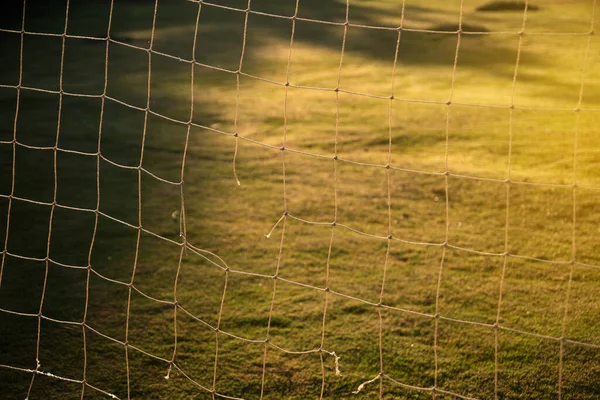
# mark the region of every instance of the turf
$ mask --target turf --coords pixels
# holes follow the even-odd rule
[[[45,281],[42,315],[56,320],[82,322],[87,302],[86,326],[61,324],[42,318],[39,327],[39,370],[81,382],[85,364],[87,383],[123,399],[203,399],[221,395],[248,398],[298,399],[323,398],[378,398],[430,399],[432,391],[413,389],[394,383],[442,390],[479,399],[499,399],[558,398],[559,364],[563,365],[562,399],[592,399],[600,397],[599,364],[600,202],[599,40],[592,35],[586,57],[592,4],[549,1],[528,16],[521,40],[522,13],[477,13],[482,1],[464,1],[461,42],[454,72],[460,2],[407,1],[390,105],[397,32],[348,26],[338,94],[335,90],[345,26],[296,21],[287,90],[285,84],[292,20],[249,14],[242,70],[237,90],[236,74],[242,49],[245,13],[204,4],[201,9],[194,74],[194,110],[184,173],[186,240],[195,247],[213,254],[184,250],[180,268],[181,187],[155,178],[179,182],[187,130],[190,109],[190,65],[177,59],[192,59],[197,3],[159,0],[153,49],[177,58],[152,54],[151,111],[145,123],[148,52],[153,16],[152,1],[114,0],[106,94],[138,109],[108,99],[104,108],[100,149],[102,157],[56,151],[57,204],[94,211],[99,196],[99,219],[91,253],[95,213],[55,207],[49,244],[49,220],[54,190],[54,152],[57,135],[59,94],[22,89],[20,97],[15,164],[13,172],[13,130],[17,90],[0,87],[0,245],[8,236],[0,294],[0,309],[32,314],[28,317],[0,311],[0,365],[35,370],[39,310]],[[67,38],[65,48],[63,91],[99,95],[104,89],[105,41]],[[57,147],[92,154],[97,152],[101,99],[64,95]],[[35,374],[0,367],[0,398],[35,399],[107,398],[89,386]],[[61,37],[25,35],[23,51],[23,86],[59,90]],[[108,26],[109,2],[71,2],[68,34],[104,38]],[[399,1],[350,1],[350,23],[397,28],[403,18]],[[26,31],[63,33],[64,3],[27,2]],[[20,34],[1,31],[0,85],[18,85]],[[344,23],[344,1],[301,0],[297,17]],[[252,1],[252,10],[291,17],[295,1]],[[1,28],[19,31],[21,18],[18,0],[0,14]],[[143,139],[141,207],[138,211],[138,173]],[[94,272],[75,269],[44,261],[47,256],[58,263],[86,267],[89,260]],[[216,3],[245,10],[247,1],[225,0]],[[338,355],[341,376],[335,372],[335,356],[319,350],[324,326],[323,349]],[[15,185],[8,231],[7,214],[13,173]],[[239,132],[236,161],[237,185],[232,166],[236,143],[233,132]],[[513,83],[518,45],[522,43],[514,94]],[[176,370],[150,354],[170,361],[176,347]],[[387,377],[352,391],[381,372]],[[136,267],[128,314],[127,307],[134,263]],[[500,329],[494,329],[501,294]],[[445,400],[457,397],[439,392],[432,397]],[[174,285],[179,306],[174,319]],[[583,96],[579,101],[584,59]]]
[[[523,12],[526,6],[526,3],[521,1],[494,1],[487,3],[480,6],[476,9],[477,11],[496,12],[503,12],[518,11]],[[540,10],[538,6],[531,4],[527,4],[528,11],[535,11]]]

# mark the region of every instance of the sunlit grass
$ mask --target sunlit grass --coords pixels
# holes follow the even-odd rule
[[[298,20],[290,53],[291,20],[250,14],[239,87],[234,73],[198,65],[194,69],[194,109],[191,128],[184,173],[186,239],[196,247],[217,254],[231,269],[260,275],[228,273],[190,250],[185,252],[179,269],[180,247],[144,232],[137,247],[137,230],[101,216],[90,261],[95,272],[108,279],[129,283],[135,262],[135,287],[152,298],[173,302],[177,272],[177,302],[198,320],[180,310],[176,313],[177,343],[174,363],[199,384],[222,395],[251,398],[319,398],[324,377],[324,398],[377,398],[380,382],[369,383],[358,395],[351,393],[380,372],[380,336],[385,375],[410,386],[432,387],[435,379],[435,313],[441,314],[437,333],[438,387],[465,396],[494,399],[495,361],[497,356],[499,398],[556,398],[560,341],[518,332],[549,336],[598,345],[597,298],[600,228],[598,107],[598,39],[592,35],[587,51],[592,4],[545,2],[527,14],[525,33],[583,33],[579,35],[517,35],[523,24],[522,12],[476,12],[482,1],[464,1],[464,31],[501,32],[505,34],[462,34],[455,68],[460,2],[429,1],[427,5],[407,1],[396,66],[394,62],[398,32],[348,27],[341,71],[339,65],[345,27]],[[142,167],[162,179],[179,183],[191,100],[191,64],[153,54],[150,110],[180,123],[151,114],[147,121]],[[87,382],[122,398],[128,398],[126,371],[130,370],[130,398],[212,398],[173,368],[167,381],[168,364],[131,349],[127,368],[124,347],[87,329]],[[93,210],[100,195],[100,212],[138,226],[138,172],[100,161],[100,194],[96,189],[96,156],[57,153],[58,203]],[[197,62],[230,71],[239,69],[245,13],[203,5],[195,54]],[[174,307],[132,292],[128,339],[131,345],[169,361],[175,352]],[[104,112],[100,153],[109,160],[130,167],[139,166],[145,112],[108,100]],[[110,44],[107,95],[140,108],[146,107],[148,52],[114,42]],[[41,321],[40,370],[77,380],[83,379],[83,337],[81,328]],[[128,288],[91,273],[86,324],[104,335],[125,342]],[[180,188],[143,173],[141,226],[165,238],[180,242]],[[2,309],[38,314],[46,264],[6,256],[0,299]],[[105,42],[67,39],[63,85],[71,93],[102,94]],[[50,262],[43,314],[52,318],[79,322],[83,319],[87,270],[67,269]],[[55,214],[49,258],[62,263],[87,266],[94,214],[62,209]],[[22,90],[16,140],[31,146],[55,146],[58,95]],[[190,61],[197,4],[159,1],[154,49]],[[58,147],[90,153],[97,152],[100,99],[65,96]],[[8,252],[45,258],[50,207],[13,200]],[[52,151],[17,147],[15,196],[52,203],[53,183]],[[0,313],[0,364],[36,369],[37,319]],[[592,399],[600,393],[594,376],[600,372],[597,349],[566,342],[563,351],[563,398]],[[23,85],[58,90],[61,39],[26,35]],[[115,0],[111,37],[120,42],[147,49],[152,31],[152,4]],[[16,90],[2,87],[0,121],[0,194],[11,194],[13,124]],[[354,24],[399,27],[403,10],[399,1],[350,1],[349,21]],[[104,37],[109,10],[105,3],[73,3],[68,33]],[[81,386],[37,374],[30,398],[81,398]],[[298,17],[344,22],[345,3],[300,0]],[[8,62],[0,67],[2,84],[18,84],[19,34],[3,33],[2,50]],[[1,369],[0,392],[8,398],[25,398],[32,374]],[[62,32],[61,10],[42,16],[33,2],[26,25],[28,31]],[[406,389],[383,379],[383,398],[431,399],[431,392]],[[294,12],[294,2],[255,1],[251,9],[290,17]],[[335,358],[327,353],[290,354],[263,344],[268,332],[270,343],[295,353],[322,348],[339,356],[340,377],[335,372]],[[4,243],[8,199],[0,198],[0,243]],[[501,289],[502,295],[496,353],[494,328]],[[20,29],[17,16],[0,20],[11,29]],[[235,164],[240,187],[233,175],[235,132],[239,134]],[[229,0],[221,3],[245,10],[247,1]],[[246,342],[211,329],[219,324],[221,330],[256,342]],[[512,255],[547,260],[543,262],[501,256],[506,251]],[[103,397],[87,387],[84,398]],[[290,214],[265,238],[286,210]],[[218,339],[218,362],[215,374],[215,335]],[[449,33],[417,32],[413,30],[443,30]],[[570,299],[563,329],[567,291]],[[293,216],[321,224],[302,223]]]

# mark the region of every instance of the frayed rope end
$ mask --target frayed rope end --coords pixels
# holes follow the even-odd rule
[[[358,386],[357,390],[352,392],[354,394],[358,394],[366,385],[371,383],[379,379],[381,375],[377,375],[376,377],[372,379],[362,383]]]

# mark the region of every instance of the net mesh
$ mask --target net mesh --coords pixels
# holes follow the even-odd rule
[[[593,37],[596,5],[595,0],[588,31],[563,33],[529,32],[527,26],[529,5],[525,0],[519,31],[479,31],[463,28],[464,4],[460,1],[457,30],[408,29],[404,24],[406,1],[401,2],[401,16],[396,27],[376,26],[352,23],[349,17],[352,3],[346,0],[344,21],[318,20],[299,16],[301,1],[296,0],[293,15],[281,15],[255,10],[249,0],[245,9],[199,0],[187,0],[197,5],[191,60],[154,49],[160,0],[154,2],[148,48],[115,36],[111,32],[115,0],[110,5],[106,37],[69,35],[70,2],[67,0],[63,32],[49,33],[28,31],[26,25],[27,5],[24,1],[20,30],[0,29],[5,34],[20,35],[18,84],[13,85],[1,83],[0,88],[15,90],[16,98],[12,140],[2,140],[0,144],[12,147],[12,175],[9,193],[0,195],[8,204],[0,276],[0,286],[9,259],[42,262],[45,268],[38,313],[25,313],[1,307],[0,312],[37,320],[35,369],[0,363],[1,369],[19,371],[32,375],[27,394],[29,399],[36,380],[47,377],[81,385],[81,398],[91,391],[115,398],[119,396],[88,378],[88,340],[92,333],[123,347],[125,353],[126,397],[136,397],[130,370],[131,353],[141,353],[161,363],[168,379],[175,370],[202,392],[220,398],[239,398],[218,391],[219,370],[223,339],[263,346],[259,397],[264,397],[269,373],[268,353],[275,352],[296,355],[318,355],[321,374],[319,398],[326,397],[327,362],[334,362],[335,375],[343,380],[344,365],[333,348],[327,346],[327,323],[333,297],[351,300],[375,310],[378,316],[376,337],[378,356],[378,374],[363,377],[363,383],[351,389],[357,395],[373,385],[379,385],[378,396],[384,398],[386,383],[433,397],[471,399],[478,397],[445,388],[440,382],[440,322],[449,322],[468,327],[486,328],[493,337],[493,397],[502,396],[499,360],[502,333],[517,334],[556,343],[559,347],[557,390],[558,399],[563,397],[565,346],[570,345],[598,349],[600,344],[569,338],[567,327],[575,268],[598,269],[598,265],[580,260],[578,256],[578,194],[580,190],[598,191],[599,187],[578,184],[578,165],[580,122],[582,113],[598,113],[600,109],[584,107],[583,99]],[[189,241],[185,200],[194,201],[185,195],[188,147],[194,127],[233,139],[233,176],[238,185],[245,186],[236,168],[243,143],[280,152],[282,197],[281,214],[266,237],[280,233],[275,271],[271,275],[228,266],[227,258],[196,246]],[[516,105],[515,98],[524,41],[529,37],[551,37],[584,37],[586,41],[579,77],[578,99],[574,107],[533,107]],[[535,182],[512,178],[514,114],[529,110],[572,113],[574,120],[572,151],[571,179],[565,183]],[[511,192],[516,187],[537,187],[571,191],[570,256],[563,261],[511,252],[509,233],[512,213]],[[507,265],[514,259],[569,268],[562,306],[560,335],[547,335],[502,324],[503,297],[507,288]],[[504,179],[454,173],[449,166],[452,109],[457,106],[468,107],[474,111],[486,108],[508,110],[507,164]],[[512,77],[509,103],[505,105],[462,103],[454,99],[462,42],[466,36],[486,36],[516,37],[518,42]],[[504,197],[503,249],[499,251],[478,250],[452,243],[449,179],[501,184]],[[502,260],[494,322],[481,322],[444,315],[441,300],[448,254],[455,251]],[[455,37],[449,97],[444,100],[418,100],[402,97],[396,80],[404,34],[421,33]],[[445,108],[443,170],[434,172],[396,166],[393,158],[394,108],[397,103],[438,105]],[[433,322],[433,381],[431,386],[420,386],[407,383],[386,372],[385,312],[394,312],[426,319]],[[443,203],[444,237],[439,241],[414,240],[394,235],[393,203],[395,195],[391,181],[397,171],[412,176],[438,177],[444,181],[437,200]],[[358,92],[345,89],[342,81],[349,30],[356,28],[369,31],[388,31],[397,36],[388,96]],[[435,292],[432,313],[386,304],[386,292],[394,243],[440,249],[441,255],[435,274]],[[387,102],[387,160],[381,164],[348,159],[339,155],[341,121],[340,98],[343,94]],[[341,230],[384,243],[384,259],[377,299],[366,299],[336,290],[330,279],[330,270],[336,254],[334,243]],[[297,26],[300,22],[340,27],[343,31],[335,87],[320,87],[291,83],[291,67]],[[387,234],[375,234],[340,221],[340,168],[344,165],[385,170],[385,208]],[[287,349],[272,340],[271,332],[281,283],[322,293],[324,299],[320,328],[320,345],[299,351]],[[333,157],[288,146],[290,90],[331,92],[335,97],[335,120]],[[307,218],[289,208],[290,173],[288,157],[295,155],[332,161],[333,218],[330,222]],[[246,71],[244,62],[247,45],[248,20],[251,15],[290,22],[291,26],[284,81],[272,80]],[[283,89],[283,136],[279,145],[255,139],[239,127],[242,77]],[[265,337],[243,337],[222,328],[222,316],[228,301],[227,295],[235,276],[257,278],[270,283]],[[323,286],[314,285],[280,276],[291,221],[305,225],[329,227]],[[243,15],[240,57],[236,70],[197,61],[197,40],[202,29],[202,12],[206,9],[220,9]],[[193,253],[220,271],[224,277],[217,316],[214,323],[194,314],[178,298],[182,262]],[[235,77],[235,110],[232,131],[195,121],[195,72],[199,67]],[[172,310],[172,352],[170,357],[159,356],[129,342],[133,295],[138,295]],[[149,235],[178,249],[179,259],[173,280],[172,300],[156,298],[135,285],[143,235]],[[43,321],[79,328],[83,336],[83,370],[80,378],[66,377],[46,370],[40,361]],[[103,154],[102,143],[106,105],[115,103],[144,116],[138,165],[129,165],[116,161]],[[135,253],[129,282],[110,278],[92,264],[99,222],[108,219],[135,232]],[[103,92],[96,94],[71,92],[64,89],[65,43],[71,39],[94,41],[104,45]],[[184,127],[185,131],[179,180],[169,180],[153,172],[144,165],[148,125],[153,116]],[[157,57],[170,59],[189,68],[189,116],[182,120],[153,110],[153,62]],[[108,94],[109,54],[115,46],[142,51],[147,57],[146,102],[142,107]],[[93,216],[94,227],[85,265],[72,265],[53,259],[51,255],[54,215],[62,209]],[[60,147],[62,103],[70,97],[99,99],[101,103],[96,151],[82,151]],[[96,207],[76,207],[58,202],[57,159],[61,152],[88,157],[96,163]],[[49,274],[54,265],[85,272],[85,308],[82,320],[62,320],[45,315],[44,307]],[[58,117],[53,145],[39,146],[24,143],[17,138],[21,99],[26,92],[40,92],[58,97]],[[179,341],[185,334],[178,331],[178,319],[183,315],[214,331],[214,359],[211,383],[196,381],[178,362]],[[89,281],[94,277],[126,289],[125,337],[120,339],[96,329],[88,320]],[[28,203],[50,208],[45,257],[35,257],[10,251],[11,215],[15,203]],[[24,85],[23,75],[24,43],[31,36],[61,38],[59,90]],[[120,170],[128,170],[137,175],[137,219],[129,223],[101,209],[101,163],[107,163]],[[42,201],[16,195],[18,148],[51,153],[53,158],[53,193],[51,201]],[[143,226],[143,181],[148,178],[176,188],[180,205],[173,217],[179,224],[179,239]]]

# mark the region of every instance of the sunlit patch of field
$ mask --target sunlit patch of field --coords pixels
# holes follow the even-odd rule
[[[144,122],[153,13],[152,3],[116,0],[112,18],[107,81],[99,164],[97,157],[101,99],[64,95],[58,147],[90,155],[57,152],[57,203],[93,212],[58,207],[53,217],[49,259],[62,264],[87,266],[98,195],[100,215],[90,259],[92,270],[86,295],[87,271],[46,262],[50,208],[53,198],[58,94],[21,90],[17,125],[17,143],[49,150],[16,145],[14,196],[45,204],[13,199],[0,296],[0,309],[33,314],[33,318],[0,312],[0,364],[36,370],[37,316],[47,270],[43,316],[81,323],[87,302],[86,327],[40,320],[40,370],[80,381],[86,362],[86,382],[121,398],[212,399],[211,392],[242,398],[374,398],[431,399],[431,387],[475,398],[554,398],[562,375],[562,398],[593,399],[600,395],[597,286],[600,281],[599,68],[600,41],[590,34],[593,2],[546,1],[529,10],[524,24],[522,11],[476,11],[483,1],[446,2],[391,1],[350,1],[348,27],[305,20],[345,22],[345,2],[300,0],[291,49],[292,20],[250,13],[244,36],[245,12],[202,4],[196,41],[193,89],[191,60],[198,3],[158,1],[152,56],[150,114]],[[13,173],[13,125],[19,72],[20,34],[0,31],[3,62],[0,71],[0,123],[0,244],[4,244]],[[66,38],[63,82],[66,93],[103,94],[106,42]],[[27,34],[23,46],[23,86],[59,90],[61,38]],[[31,398],[81,398],[82,385],[37,374],[31,386],[31,373],[0,368],[0,393],[7,398]],[[103,2],[71,3],[68,34],[105,37],[110,7]],[[47,13],[38,2],[28,3],[26,31],[62,33],[65,7]],[[186,241],[204,252],[180,251],[181,190],[180,181],[189,116],[192,120],[184,172]],[[294,16],[295,3],[253,0],[250,9],[263,13]],[[19,11],[0,18],[3,29],[21,30]],[[247,1],[225,0],[214,3],[245,10]],[[375,378],[382,370],[389,379],[375,380],[353,395],[361,383]],[[86,387],[83,398],[103,398],[102,394]],[[143,145],[141,191],[137,183]],[[176,365],[165,380],[173,354]],[[131,345],[126,364],[124,341]]]

